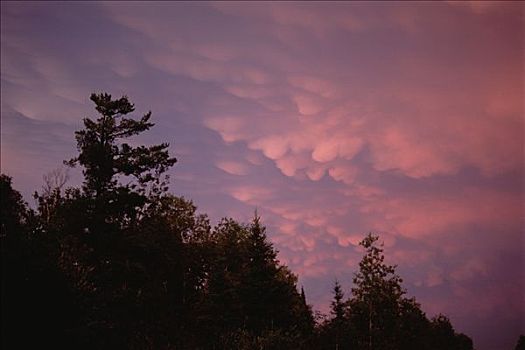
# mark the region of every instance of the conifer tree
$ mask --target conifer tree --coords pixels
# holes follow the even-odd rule
[[[377,245],[378,237],[369,233],[359,244],[367,250],[359,265],[359,269],[353,280],[352,297],[350,301],[351,313],[351,323],[359,335],[357,342],[360,349],[396,349],[395,341],[397,329],[400,303],[405,292],[401,287],[402,279],[395,273],[395,266],[387,265],[384,261],[383,249]]]
[[[150,122],[151,112],[144,114],[140,119],[136,120],[127,116],[136,109],[126,96],[117,99],[112,99],[111,95],[106,93],[92,94],[90,98],[95,104],[97,112],[101,115],[96,119],[84,118],[84,129],[75,132],[79,155],[64,163],[73,167],[77,165],[83,166],[84,182],[83,189],[85,197],[95,200],[90,209],[94,211],[93,216],[94,225],[112,222],[120,224],[136,220],[137,210],[145,204],[147,200],[146,194],[157,197],[167,189],[167,178],[163,175],[177,160],[169,156],[168,151],[169,143],[163,143],[151,146],[132,146],[123,140],[142,133],[150,129],[154,124]]]
[[[90,95],[100,116],[96,119],[84,118],[84,128],[76,132],[78,155],[65,164],[83,167],[84,180],[82,190],[67,190],[62,210],[64,224],[61,229],[59,264],[82,302],[86,314],[85,331],[95,335],[86,341],[90,347],[143,347],[150,343],[159,344],[168,342],[159,330],[164,326],[160,323],[168,323],[168,314],[179,316],[182,293],[182,263],[172,255],[182,256],[182,237],[163,215],[168,177],[164,174],[177,160],[169,156],[167,143],[150,146],[132,146],[127,139],[153,128],[150,111],[137,120],[127,116],[136,109],[126,96],[115,100],[107,93]]]
[[[344,293],[338,280],[335,280],[333,290],[333,299],[331,303],[331,313],[335,322],[342,322],[345,317],[345,312]]]

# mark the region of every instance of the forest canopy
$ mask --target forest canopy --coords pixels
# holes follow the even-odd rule
[[[364,254],[355,274],[351,291],[344,292],[338,281],[334,283],[330,315],[318,318],[308,303],[305,291],[298,286],[298,277],[279,260],[277,251],[269,239],[261,218],[256,212],[250,222],[244,223],[225,217],[213,226],[207,215],[198,213],[192,201],[169,192],[167,171],[178,161],[169,155],[167,142],[149,146],[133,146],[129,139],[154,127],[151,111],[138,118],[129,117],[136,109],[126,96],[116,99],[106,93],[90,95],[99,117],[84,119],[84,127],[75,133],[78,155],[64,164],[81,167],[84,177],[82,187],[66,187],[67,178],[62,170],[46,175],[43,190],[35,193],[36,209],[31,209],[12,185],[12,179],[6,175],[0,175],[2,282],[2,345],[4,349],[43,347],[91,349],[387,349],[473,350],[472,340],[467,336],[456,332],[447,316],[439,315],[429,319],[414,298],[408,297],[395,267],[385,263],[384,250],[377,235],[367,234],[361,242]]]

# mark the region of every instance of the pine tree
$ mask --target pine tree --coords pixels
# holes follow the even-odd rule
[[[261,225],[259,216],[256,213],[247,231],[246,249],[247,259],[242,279],[242,296],[246,305],[246,319],[248,327],[253,330],[271,328],[277,322],[274,310],[276,300],[272,300],[276,293],[269,293],[268,290],[276,290],[275,282],[277,273],[276,258],[276,254],[271,244],[267,239],[265,227]]]
[[[340,323],[344,320],[345,316],[345,304],[343,300],[344,298],[344,294],[342,290],[341,286],[338,280],[335,280],[333,290],[333,299],[331,303],[331,313],[333,317],[334,322]]]
[[[151,112],[147,113],[139,120],[124,117],[136,109],[126,96],[113,101],[108,93],[91,94],[91,99],[96,105],[96,110],[102,115],[95,121],[89,118],[84,119],[84,129],[76,132],[77,146],[80,154],[66,163],[73,166],[78,164],[84,167],[85,180],[84,185],[86,192],[93,193],[96,197],[115,188],[117,184],[116,175],[133,176],[142,185],[153,181],[159,182],[159,176],[176,162],[176,158],[170,158],[167,151],[169,144],[165,143],[148,147],[143,146],[133,147],[126,143],[119,144],[118,140],[139,134],[150,129],[154,124],[150,122]]]
[[[359,244],[367,250],[359,265],[359,269],[353,280],[352,297],[350,301],[351,309],[351,322],[359,335],[357,340],[360,349],[396,349],[395,341],[397,329],[399,312],[399,306],[405,293],[401,286],[402,280],[395,272],[395,266],[385,264],[384,260],[383,249],[377,246],[378,237],[370,234]]]
[[[333,290],[333,299],[331,303],[331,310],[332,318],[330,322],[330,325],[334,334],[335,346],[336,350],[342,349],[342,339],[345,329],[346,318],[345,320],[346,312],[346,306],[344,300],[344,294],[340,284],[337,279],[335,280]]]
[[[83,188],[85,196],[94,200],[89,210],[93,211],[93,224],[100,225],[110,222],[121,224],[128,222],[133,222],[136,217],[138,209],[145,205],[147,201],[147,194],[158,197],[162,193],[167,190],[167,178],[163,175],[177,160],[169,156],[168,151],[169,143],[163,143],[147,147],[143,146],[134,147],[122,140],[149,130],[154,124],[150,122],[151,112],[147,113],[137,120],[126,116],[136,109],[126,96],[115,100],[107,93],[91,94],[91,100],[96,104],[96,109],[100,115],[96,120],[84,118],[84,129],[75,132],[79,155],[65,163],[72,167],[78,165],[82,166],[85,178]],[[120,180],[129,180],[125,185]],[[100,227],[93,227],[100,230]]]
[[[70,281],[71,287],[82,302],[86,317],[83,331],[94,335],[86,340],[86,346],[98,348],[112,347],[120,348],[156,346],[167,343],[162,323],[169,323],[168,314],[178,317],[182,296],[182,265],[178,257],[182,255],[182,234],[174,229],[163,214],[162,204],[167,190],[167,180],[166,172],[177,160],[169,156],[167,143],[150,146],[132,146],[125,140],[148,130],[155,125],[150,121],[151,111],[137,120],[127,116],[136,109],[126,96],[115,100],[107,93],[90,95],[100,116],[95,120],[84,118],[84,129],[75,132],[79,155],[65,164],[83,167],[84,180],[82,190],[76,189],[67,190],[61,205],[62,224],[58,226],[60,251],[58,264]]]

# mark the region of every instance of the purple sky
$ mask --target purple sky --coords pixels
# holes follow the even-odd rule
[[[115,96],[128,95],[140,113],[152,110],[156,127],[136,142],[155,143],[167,141],[179,161],[171,172],[173,193],[189,197],[214,220],[227,215],[247,222],[257,207],[283,262],[297,272],[311,302],[320,311],[327,311],[333,280],[337,278],[348,292],[362,252],[355,245],[369,230],[381,234],[389,262],[397,264],[409,294],[415,296],[430,317],[441,311],[450,317],[457,330],[472,336],[478,350],[512,349],[520,333],[525,333],[524,146],[524,8],[521,3],[435,3],[283,3],[79,3],[1,3],[1,171],[14,177],[14,185],[31,201],[30,194],[41,187],[42,176],[76,154],[73,131],[80,128],[82,117],[96,115],[88,95],[105,90]],[[79,173],[72,172],[71,185],[79,184]]]

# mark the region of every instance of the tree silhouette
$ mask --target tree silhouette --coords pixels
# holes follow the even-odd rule
[[[182,256],[182,233],[175,228],[167,217],[171,214],[168,207],[164,206],[168,179],[164,174],[177,160],[169,156],[167,143],[150,146],[132,146],[125,140],[148,130],[155,124],[150,122],[151,112],[136,120],[126,116],[136,109],[126,96],[114,100],[108,93],[90,95],[100,116],[95,120],[84,118],[84,129],[75,132],[79,155],[65,163],[71,166],[80,165],[83,169],[84,179],[82,190],[75,189],[67,190],[60,209],[62,222],[56,227],[48,225],[47,230],[58,232],[60,249],[58,263],[70,281],[72,287],[81,301],[86,315],[85,328],[80,331],[90,335],[86,346],[99,348],[136,346],[140,348],[169,343],[169,337],[163,335],[161,322],[169,323],[168,318],[177,320],[181,317],[184,263],[174,256]],[[44,194],[39,202],[46,203]]]
[[[0,174],[0,212],[1,232],[0,239],[1,261],[1,289],[0,306],[2,327],[1,334],[2,347],[7,349],[16,348],[56,347],[75,346],[76,344],[70,330],[77,326],[81,312],[68,287],[67,281],[56,264],[57,249],[56,241],[42,235],[39,223],[40,219],[33,210],[29,209],[23,200],[21,194],[12,187],[11,177]]]
[[[16,237],[28,222],[31,214],[27,207],[27,205],[23,200],[22,195],[12,187],[12,178],[4,174],[0,174],[0,236],[3,240],[9,237]]]
[[[521,334],[516,345],[515,350],[525,350],[525,336]]]
[[[474,347],[471,339],[465,335],[456,333],[448,317],[441,314],[431,319],[430,349],[435,350],[443,350],[447,349],[454,350],[470,350]]]
[[[137,218],[137,214],[147,202],[147,195],[158,197],[167,190],[167,177],[162,176],[170,167],[176,163],[176,159],[169,156],[168,151],[169,144],[163,143],[147,147],[142,145],[134,147],[122,140],[143,133],[155,125],[150,121],[151,112],[147,113],[137,120],[126,117],[136,109],[126,96],[115,100],[107,93],[91,94],[91,99],[95,104],[100,117],[95,120],[84,118],[84,129],[75,132],[79,155],[65,163],[71,167],[78,165],[83,166],[84,182],[83,189],[85,197],[91,199],[91,204],[86,208],[92,215],[92,231],[107,230],[107,224],[122,225],[133,223]],[[126,179],[128,183],[122,183]]]
[[[85,180],[84,185],[85,191],[98,197],[114,189],[117,184],[116,176],[121,175],[134,177],[140,185],[146,185],[152,181],[159,185],[161,181],[160,176],[176,162],[176,158],[170,158],[167,151],[169,144],[165,143],[148,147],[143,146],[133,147],[126,143],[119,144],[119,140],[139,134],[150,129],[154,124],[150,122],[151,112],[147,113],[138,120],[124,117],[136,109],[126,96],[113,101],[110,94],[104,93],[91,95],[91,100],[96,104],[96,110],[102,115],[94,121],[89,118],[84,118],[84,129],[76,132],[76,138],[79,155],[66,163],[72,166],[78,164],[84,167]],[[135,188],[135,185],[126,185],[125,187]]]
[[[401,287],[402,279],[395,273],[395,266],[385,264],[384,260],[383,249],[377,245],[378,237],[369,233],[360,244],[367,251],[359,264],[359,269],[353,280],[352,297],[350,304],[353,326],[357,327],[359,336],[357,340],[360,348],[367,349],[388,349],[395,348],[395,337],[400,303],[405,292]]]
[[[338,280],[335,280],[333,290],[333,299],[331,303],[331,313],[333,317],[334,322],[339,323],[343,322],[345,318],[346,314],[344,299],[344,293]]]
[[[331,318],[325,326],[326,338],[325,342],[330,344],[329,348],[338,350],[350,348],[350,337],[351,337],[348,319],[348,307],[347,303],[344,299],[344,293],[338,280],[335,280],[332,292],[333,294],[333,298],[330,305],[331,309],[330,310]]]

